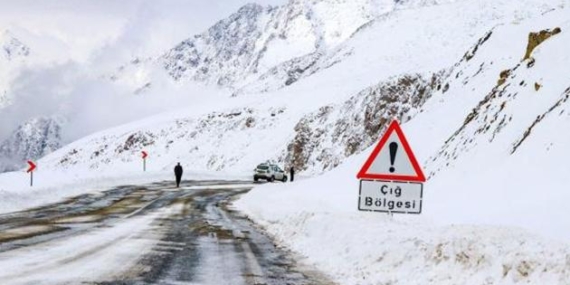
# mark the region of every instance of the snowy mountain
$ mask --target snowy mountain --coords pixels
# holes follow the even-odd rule
[[[61,147],[61,125],[56,119],[50,118],[36,118],[28,121],[19,126],[11,135],[8,139],[0,143],[0,172],[12,171],[19,169],[24,165],[26,160],[33,160],[38,159],[54,151]]]
[[[234,95],[278,90],[340,62],[351,55],[350,50],[340,47],[364,26],[380,16],[399,9],[407,9],[439,4],[440,1],[333,1],[307,1],[295,0],[279,7],[270,7],[253,4],[246,5],[229,17],[220,21],[205,32],[181,43],[159,58],[138,58],[121,67],[111,76],[111,80],[132,86],[133,94],[142,94],[161,85],[157,82],[164,74],[184,84],[184,80],[193,80],[223,86],[240,86],[250,82],[247,86],[234,93]],[[14,38],[9,40],[11,57],[27,54],[29,50]],[[218,165],[208,162],[208,166],[216,169],[224,167],[225,160],[220,159]],[[8,104],[10,92],[4,91],[2,101]],[[363,84],[350,92],[357,92],[368,86]]]
[[[233,15],[215,25],[205,33],[183,42],[166,54],[164,58],[165,68],[174,79],[189,78],[213,83],[223,86],[235,85],[237,81],[247,79],[248,75],[261,74],[282,62],[336,46],[348,38],[357,28],[378,16],[381,4],[370,1],[311,1],[293,0],[281,7],[265,7],[255,4],[246,5]],[[385,10],[393,8],[386,5]]]
[[[282,62],[267,72],[275,75],[270,78],[262,76],[260,80],[239,91],[240,96],[223,104],[204,105],[196,115],[183,114],[157,126],[151,121],[122,128],[120,132],[94,136],[77,146],[69,147],[67,153],[53,161],[54,165],[87,164],[91,168],[103,167],[117,157],[125,163],[136,159],[136,149],[129,152],[103,152],[101,147],[116,150],[132,136],[150,137],[148,145],[141,145],[156,154],[159,168],[167,168],[170,163],[169,157],[191,161],[197,169],[248,169],[258,161],[271,160],[312,172],[318,172],[335,167],[348,157],[361,152],[373,143],[390,117],[396,116],[406,122],[423,109],[423,104],[435,95],[444,94],[458,81],[457,70],[467,68],[474,73],[487,66],[474,65],[474,57],[493,34],[493,30],[529,19],[533,19],[558,6],[529,1],[525,5],[513,6],[503,2],[481,2],[477,9],[470,8],[471,2],[462,1],[456,3],[395,10],[370,22],[367,17],[358,17],[357,33],[345,32],[346,40],[339,44],[333,37],[324,41],[335,47],[318,52],[316,46],[306,50],[310,54],[296,58],[296,63],[303,64],[303,69],[289,61]],[[208,57],[197,56],[196,68],[214,60],[217,53],[227,56],[225,62],[236,60],[236,66],[252,66],[253,54],[251,49],[244,49],[241,55],[231,48],[239,46],[257,46],[262,33],[256,23],[268,15],[288,15],[277,11],[299,8],[299,2],[293,1],[280,8],[266,8],[256,5],[248,5],[229,18],[220,22],[206,32],[172,50],[178,63],[191,62],[189,54],[199,55],[204,49],[212,54]],[[198,70],[181,67],[177,79],[188,72]],[[212,62],[222,73],[226,65]],[[237,72],[221,81],[231,83]],[[387,43],[383,35],[393,34],[393,40]],[[267,94],[257,94],[248,88],[267,91]],[[132,65],[144,65],[145,60],[136,60]],[[282,71],[289,69],[298,70],[297,74]],[[497,62],[501,59],[488,58],[486,62]],[[454,21],[455,25],[449,26],[447,21]],[[218,48],[203,48],[211,45]],[[474,87],[476,93],[481,87]]]
[[[570,129],[570,57],[566,51],[570,43],[568,1],[508,0],[437,2],[425,1],[292,1],[282,7],[246,6],[206,31],[174,47],[163,57],[136,60],[120,69],[114,80],[131,82],[143,94],[154,87],[154,80],[165,68],[178,86],[194,81],[233,88],[211,97],[193,94],[195,103],[181,109],[92,134],[41,158],[38,179],[51,186],[92,177],[142,173],[140,151],[148,151],[147,170],[152,173],[168,173],[179,160],[187,170],[237,172],[248,178],[254,165],[268,160],[302,170],[302,174],[327,173],[290,184],[271,184],[254,190],[237,203],[237,207],[259,223],[277,240],[306,257],[308,261],[342,284],[369,284],[369,279],[394,284],[568,284],[568,230],[567,183],[570,137],[565,130]],[[356,211],[358,186],[356,174],[389,121],[398,118],[429,180],[425,185],[424,212],[420,216],[390,217]],[[18,189],[16,173],[0,175],[1,184]],[[0,195],[10,196],[17,190],[8,189]],[[334,260],[355,260],[340,265]],[[552,237],[563,240],[562,244],[551,242]]]
[[[183,41],[160,58],[141,60],[135,60],[132,66],[122,67],[112,78],[121,78],[125,80],[136,74],[147,73],[161,65],[175,81],[190,80],[227,87],[239,88],[249,83],[262,80],[266,86],[268,81],[277,81],[277,86],[248,88],[247,92],[274,90],[294,83],[303,73],[310,74],[331,65],[332,58],[337,52],[330,53],[366,24],[381,16],[400,9],[409,9],[451,2],[451,0],[433,1],[419,1],[365,0],[349,1],[327,0],[316,1],[298,0],[290,0],[286,5],[275,7],[264,6],[252,3],[244,6],[231,16],[220,21],[205,32]]]

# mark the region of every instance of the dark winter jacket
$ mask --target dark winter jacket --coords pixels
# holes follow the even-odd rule
[[[183,173],[183,168],[179,165],[177,165],[176,167],[175,165],[174,172],[177,177],[181,177]]]

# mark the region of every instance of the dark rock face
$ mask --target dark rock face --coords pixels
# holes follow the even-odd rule
[[[256,4],[249,4],[239,9],[236,13],[214,25],[204,33],[184,41],[172,49],[163,57],[164,67],[175,80],[179,80],[185,76],[200,81],[208,81],[223,86],[227,86],[233,83],[245,71],[255,69],[255,63],[260,51],[256,49],[256,45],[263,33],[264,27],[261,22],[263,18],[271,17],[275,10],[270,7],[266,7]]]
[[[400,76],[365,89],[340,106],[331,105],[323,107],[317,111],[304,117],[295,128],[296,136],[289,144],[283,159],[285,163],[299,170],[311,169],[318,170],[328,170],[337,166],[347,157],[362,151],[377,141],[383,129],[394,117],[402,122],[406,122],[414,116],[437,89],[445,78],[445,73],[441,72],[428,76],[413,74]]]

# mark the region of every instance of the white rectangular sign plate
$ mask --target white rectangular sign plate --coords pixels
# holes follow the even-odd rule
[[[415,214],[420,214],[422,209],[423,183],[418,183],[370,180],[360,180],[359,211],[370,211],[394,213]]]

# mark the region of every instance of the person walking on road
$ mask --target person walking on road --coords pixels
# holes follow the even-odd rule
[[[183,172],[183,169],[179,162],[175,167],[174,170],[175,175],[176,179],[176,187],[179,188],[180,186],[182,176]]]
[[[294,180],[295,171],[293,166],[291,166],[290,169],[290,181],[293,182]]]

